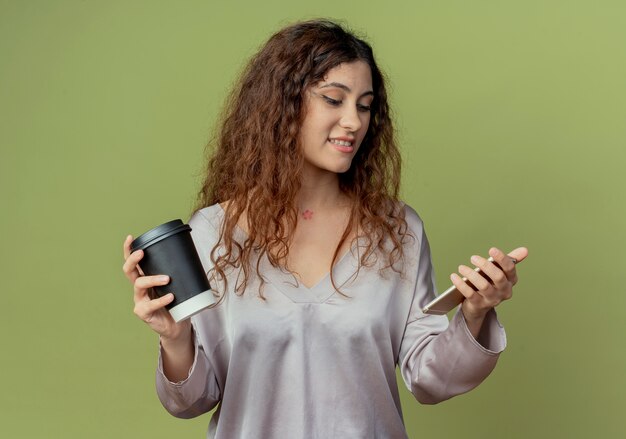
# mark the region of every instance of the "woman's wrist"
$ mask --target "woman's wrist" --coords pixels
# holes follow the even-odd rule
[[[472,312],[467,310],[462,305],[461,310],[467,326],[470,332],[475,339],[477,339],[479,335],[484,321],[489,310],[485,310],[484,312]]]
[[[160,337],[161,348],[162,355],[163,373],[168,380],[175,383],[184,381],[189,375],[194,359],[194,343],[191,330],[191,325],[189,325],[188,330],[184,330],[178,337],[174,338]]]
[[[160,339],[161,345],[166,349],[172,349],[179,350],[182,348],[186,349],[189,343],[192,338],[192,328],[188,319],[185,323],[180,324],[180,330],[173,334],[169,335],[161,334]]]

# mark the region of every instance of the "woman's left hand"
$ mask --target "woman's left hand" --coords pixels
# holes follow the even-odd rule
[[[479,330],[483,320],[489,310],[495,307],[503,301],[512,298],[512,288],[518,281],[514,260],[520,262],[528,256],[528,248],[520,247],[507,254],[496,248],[490,248],[489,255],[494,259],[493,263],[480,256],[472,256],[470,261],[484,273],[482,274],[467,266],[461,264],[458,269],[459,273],[469,281],[475,288],[463,281],[462,277],[455,273],[451,274],[451,279],[456,288],[465,296],[462,306],[462,311],[468,324]],[[476,338],[476,332],[470,327],[471,331]]]

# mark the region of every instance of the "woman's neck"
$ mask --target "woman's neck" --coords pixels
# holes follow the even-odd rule
[[[340,207],[346,207],[349,203],[349,198],[340,190],[339,183],[339,179],[337,173],[317,173],[317,175],[304,175],[300,189],[296,198],[296,202],[300,212],[311,211],[323,211],[334,210]]]

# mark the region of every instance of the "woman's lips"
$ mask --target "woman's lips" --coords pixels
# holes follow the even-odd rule
[[[328,142],[336,149],[341,152],[346,153],[350,153],[354,151],[354,148],[353,143],[350,145],[346,145],[347,141],[341,141],[343,144],[336,143],[329,139],[328,138]]]

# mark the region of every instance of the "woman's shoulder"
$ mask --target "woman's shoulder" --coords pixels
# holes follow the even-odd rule
[[[423,220],[416,210],[404,201],[398,201],[398,209],[404,214],[404,218],[407,224],[409,230],[414,233],[418,236],[423,232],[424,226]]]
[[[215,204],[211,205],[197,210],[193,213],[188,222],[191,227],[204,228],[209,227],[218,231],[221,222],[222,222],[224,213],[223,209],[219,203]]]

